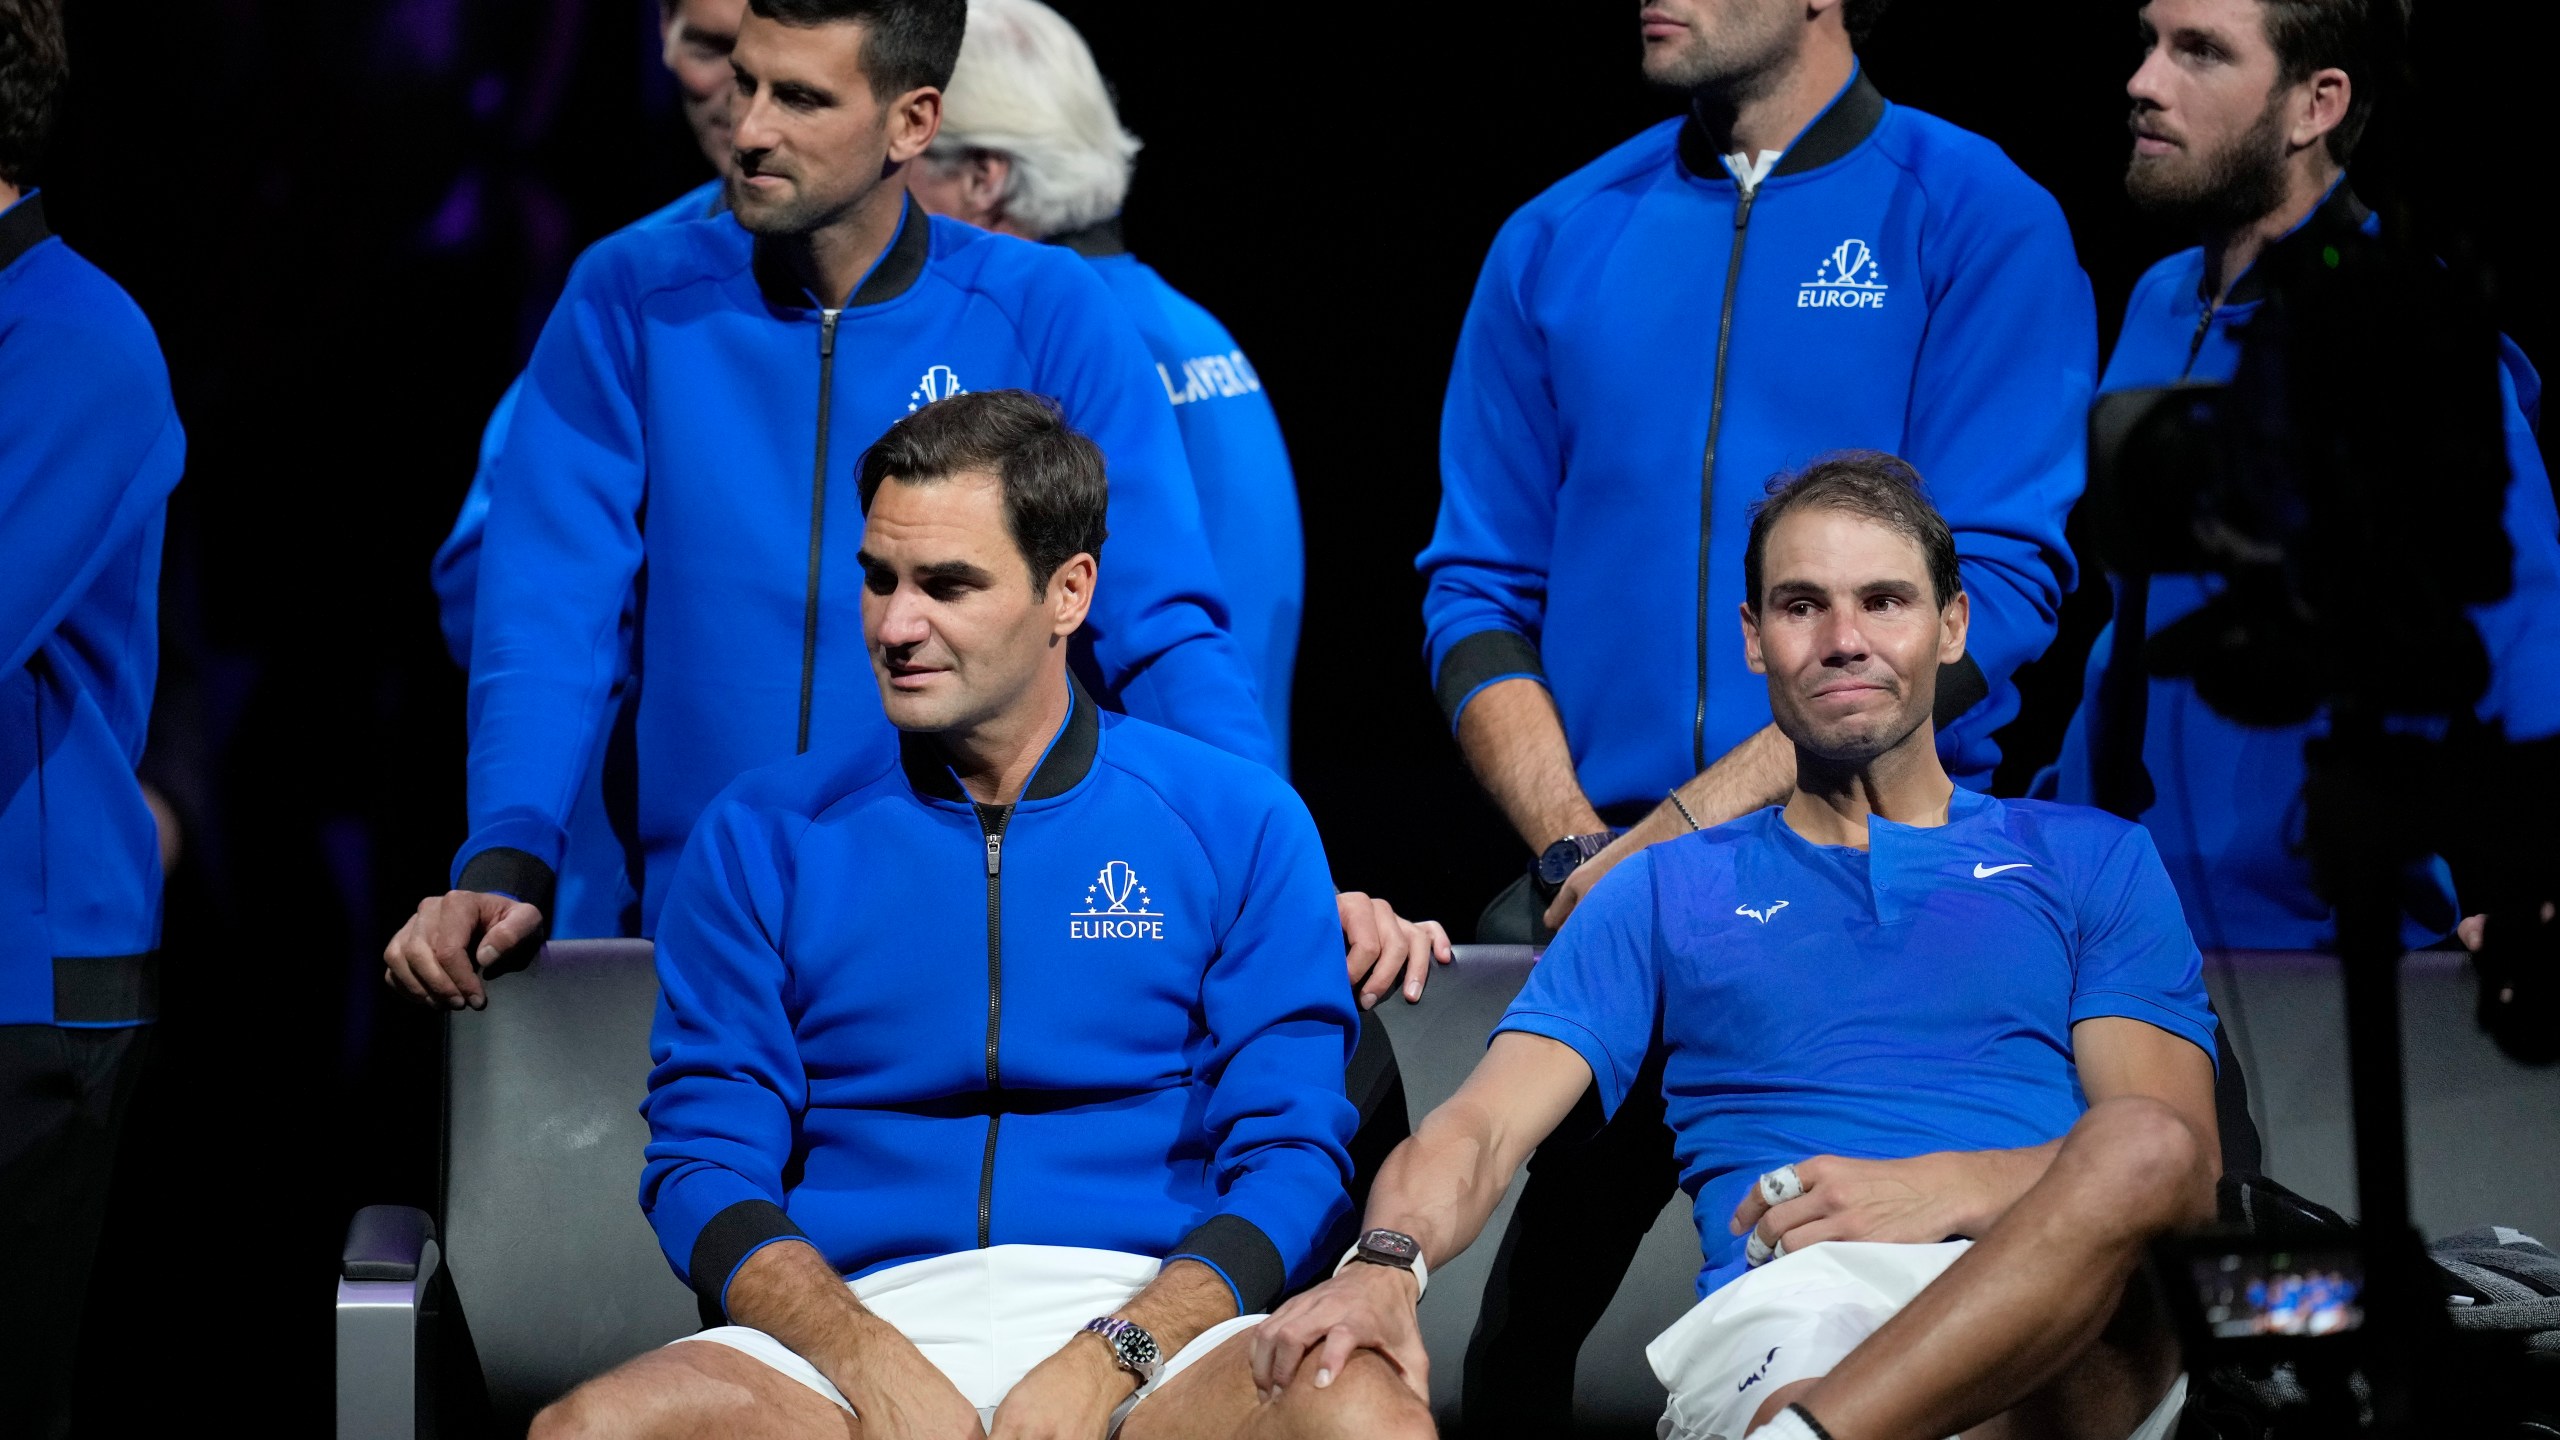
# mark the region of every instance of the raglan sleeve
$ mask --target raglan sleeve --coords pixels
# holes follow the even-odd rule
[[[1104,699],[1113,707],[1268,767],[1279,758],[1249,669],[1229,630],[1229,607],[1203,528],[1196,491],[1171,403],[1141,336],[1091,267],[1063,254],[1046,257],[1024,313],[1023,326],[1047,392],[1060,403],[1068,421],[1104,451],[1110,491],[1102,575],[1087,624]]]
[[[2532,382],[2538,400],[2539,382],[2519,351],[2499,371],[2509,477],[2503,521],[2513,550],[2513,586],[2507,597],[2471,611],[2491,660],[2490,686],[2479,707],[2483,718],[2499,721],[2511,741],[2540,740],[2560,733],[2560,514],[2518,378]]]
[[[468,698],[468,838],[454,859],[453,882],[458,888],[507,893],[549,909],[569,816],[604,731],[609,697],[626,661],[621,622],[642,557],[640,517],[645,491],[637,309],[629,284],[601,247],[582,259],[539,339],[490,476],[490,502],[472,619]]]
[[[2072,1025],[2092,1018],[2115,1017],[2141,1021],[2195,1044],[2212,1061],[2217,1055],[2214,1014],[2202,980],[2202,960],[2178,897],[2146,829],[2119,821],[2117,833],[2082,880],[2078,893],[2074,992],[2068,1019]]]
[[[1966,768],[1989,756],[1990,734],[2015,714],[2004,685],[2019,667],[2042,654],[2055,637],[2060,602],[2077,577],[2064,526],[2085,484],[2086,425],[2097,369],[2096,315],[2091,287],[2077,260],[2067,222],[2051,196],[2002,162],[1997,181],[1963,194],[1936,223],[1938,234],[1925,263],[1930,315],[1917,359],[1903,449],[1952,530],[1971,613],[1967,656],[1940,684],[1938,721],[1941,751]]]
[[[1239,886],[1242,896],[1202,987],[1203,1020],[1214,1040],[1205,1071],[1210,1089],[1205,1129],[1219,1139],[1213,1162],[1222,1192],[1220,1208],[1181,1240],[1167,1259],[1190,1258],[1215,1268],[1235,1291],[1240,1314],[1267,1311],[1285,1291],[1313,1277],[1316,1245],[1349,1210],[1347,1146],[1358,1119],[1342,1085],[1359,1022],[1343,972],[1333,887],[1313,820],[1297,797],[1276,783]]]
[[[0,322],[0,488],[0,534],[9,537],[9,563],[0,567],[0,642],[9,646],[1,673],[16,674],[55,631],[103,568],[164,504],[183,468],[184,438],[173,404],[166,369],[147,324],[128,299],[98,280],[98,307],[119,306],[122,315],[46,313]]]
[[[1416,561],[1426,585],[1423,612],[1427,663],[1439,704],[1453,731],[1467,703],[1486,686],[1507,678],[1545,679],[1539,650],[1562,469],[1560,430],[1543,340],[1524,299],[1538,244],[1537,227],[1517,216],[1499,234],[1480,274],[1460,335],[1445,395],[1440,438],[1441,497],[1433,536]]]
[[[1592,1070],[1606,1114],[1615,1114],[1640,1070],[1657,1025],[1661,995],[1660,958],[1655,938],[1657,856],[1650,850],[1636,852],[1595,885],[1533,968],[1529,979],[1495,1027],[1495,1034],[1512,1031],[1543,1036],[1574,1049]]]
[[[484,428],[474,472],[453,527],[431,561],[430,580],[438,601],[439,624],[450,656],[467,670],[471,659],[471,639],[479,573],[490,501],[490,475],[501,452],[523,382],[521,375],[503,393]]]
[[[660,920],[655,951],[660,993],[649,1041],[653,1065],[641,1109],[650,1130],[638,1198],[672,1267],[706,1302],[723,1306],[727,1285],[746,1258],[769,1243],[803,1236],[784,1209],[784,1175],[807,1102],[806,1080],[786,1002],[787,969],[778,938],[790,860],[778,818],[726,797],[711,807],[687,844]]]

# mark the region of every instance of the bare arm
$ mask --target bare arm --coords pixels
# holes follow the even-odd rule
[[[841,1391],[862,1421],[864,1434],[954,1440],[982,1435],[976,1410],[907,1338],[865,1308],[821,1254],[805,1241],[786,1240],[763,1246],[742,1264],[728,1286],[725,1305],[732,1322],[762,1331],[809,1361]]]
[[[1395,1229],[1418,1239],[1427,1266],[1441,1267],[1471,1245],[1533,1148],[1554,1129],[1592,1082],[1592,1070],[1573,1049],[1541,1035],[1499,1033],[1460,1090],[1438,1108],[1382,1164],[1365,1212],[1365,1226]],[[1426,1401],[1429,1364],[1414,1320],[1419,1291],[1410,1273],[1379,1265],[1357,1264],[1286,1303],[1254,1332],[1253,1366],[1257,1387],[1269,1391],[1286,1386],[1313,1353],[1320,1387],[1330,1382],[1357,1348],[1377,1350]]]
[[[1687,815],[1667,799],[1568,878],[1546,912],[1545,922],[1550,929],[1559,928],[1591,887],[1619,862],[1646,846],[1689,832],[1691,817],[1699,828],[1716,826],[1789,797],[1797,779],[1795,748],[1772,724],[1750,736],[1696,776],[1676,788]]]
[[[1475,775],[1533,853],[1566,836],[1596,833],[1606,828],[1580,787],[1558,713],[1546,687],[1533,679],[1513,678],[1491,683],[1469,701],[1459,717],[1458,741]]]
[[[1829,1239],[1927,1243],[1955,1236],[1981,1238],[2042,1179],[2062,1146],[2060,1139],[2026,1149],[1936,1153],[1903,1160],[1866,1161],[1819,1155],[1794,1165],[1805,1192],[1798,1198],[1769,1207],[1754,1186],[1734,1212],[1732,1234],[1756,1228],[1764,1245],[1794,1250]],[[2071,1031],[2082,1090],[2092,1106],[2119,1096],[2143,1096],[2170,1106],[2193,1132],[2199,1151],[2213,1160],[2193,1201],[2200,1219],[2211,1218],[2220,1156],[2211,1060],[2191,1042],[2145,1023],[2117,1016],[2080,1021]]]

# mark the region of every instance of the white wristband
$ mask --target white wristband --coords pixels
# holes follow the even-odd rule
[[[1427,1290],[1428,1278],[1428,1265],[1418,1252],[1414,1257],[1408,1272],[1417,1282],[1417,1302]],[[1361,1261],[1359,1246],[1355,1243],[1343,1256],[1332,1273],[1335,1277],[1354,1263],[1378,1263]],[[1394,1269],[1399,1267],[1380,1265],[1379,1268]]]

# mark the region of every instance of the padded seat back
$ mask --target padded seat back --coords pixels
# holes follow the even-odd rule
[[[496,980],[487,1011],[453,1013],[446,1032],[446,1177],[441,1231],[446,1259],[502,1432],[519,1431],[535,1409],[611,1365],[699,1328],[694,1296],[670,1271],[635,1198],[648,1131],[637,1110],[649,1073],[648,1034],[658,992],[649,942],[615,940],[553,942],[529,968]]]
[[[1575,1415],[1578,1424],[1598,1430],[1651,1432],[1666,1399],[1643,1356],[1643,1347],[1695,1303],[1694,1280],[1702,1262],[1687,1195],[1675,1194],[1648,1233],[1614,1301],[1582,1350],[1576,1376]],[[1537,952],[1528,946],[1458,946],[1452,964],[1434,968],[1421,1003],[1409,1006],[1392,996],[1373,1013],[1383,1017],[1395,1048],[1413,1123],[1454,1093],[1483,1054],[1493,1028],[1529,974]],[[1433,1406],[1445,1424],[1457,1420],[1464,1354],[1475,1325],[1483,1286],[1522,1184],[1518,1176],[1471,1249],[1434,1273],[1420,1312],[1421,1327],[1432,1361]]]

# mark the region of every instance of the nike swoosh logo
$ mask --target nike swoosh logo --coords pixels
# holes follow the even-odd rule
[[[2011,870],[2023,868],[2033,868],[2029,862],[2021,862],[1991,866],[1977,862],[1973,868],[1974,879],[1987,878]]]

